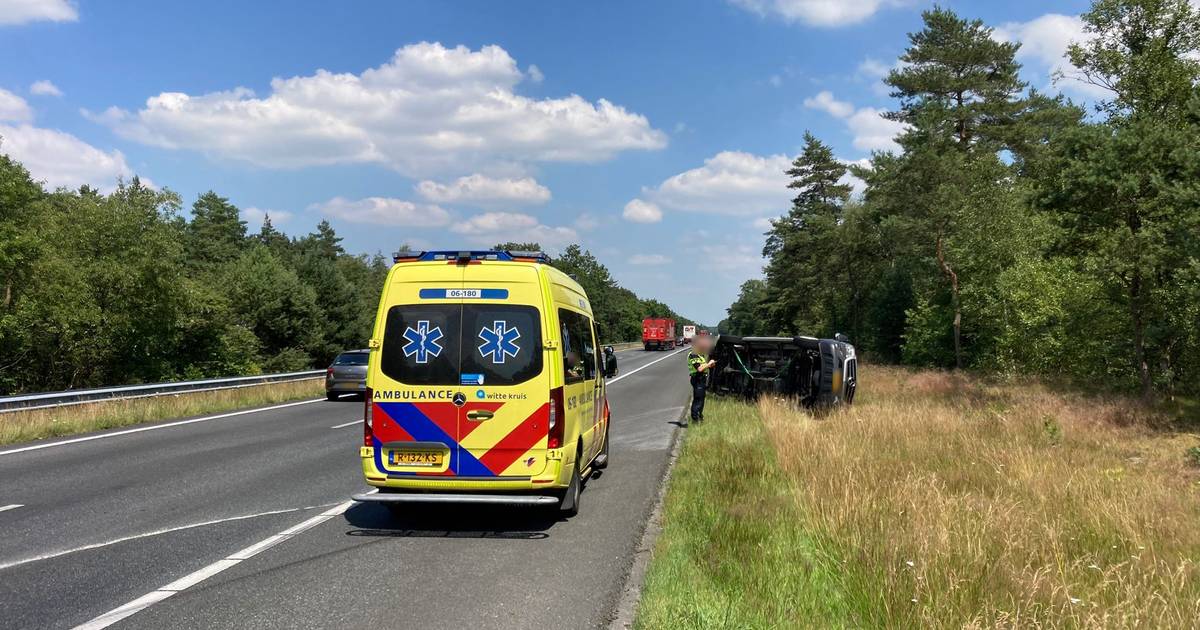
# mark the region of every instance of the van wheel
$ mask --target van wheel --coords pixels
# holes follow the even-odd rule
[[[581,457],[577,456],[573,467],[571,480],[562,497],[559,508],[560,515],[572,517],[578,514],[579,510],[579,504],[582,488],[582,481],[580,471]]]

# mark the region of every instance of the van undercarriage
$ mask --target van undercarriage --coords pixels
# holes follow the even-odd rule
[[[710,356],[717,364],[709,373],[709,390],[715,394],[737,395],[749,398],[768,395],[792,398],[809,407],[821,407],[852,402],[857,387],[857,361],[854,346],[839,339],[819,339],[808,337],[740,337],[720,335]]]

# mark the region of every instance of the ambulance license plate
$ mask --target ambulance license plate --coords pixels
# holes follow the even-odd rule
[[[388,464],[394,466],[440,467],[443,460],[443,453],[439,452],[425,451],[390,451],[388,457]]]

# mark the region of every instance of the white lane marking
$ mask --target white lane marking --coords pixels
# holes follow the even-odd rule
[[[357,419],[352,421],[330,427],[332,429],[338,429],[343,428],[354,425],[362,424],[363,421],[361,419]]]
[[[324,398],[314,399],[222,414],[160,424],[58,441],[50,443],[44,443],[0,451],[1,456],[84,442],[173,427],[255,413],[275,410],[324,401]]]
[[[162,529],[126,536],[111,540],[53,552],[32,557],[0,563],[0,570],[88,550],[92,550],[130,541],[213,525],[273,515],[284,514],[323,508],[331,504],[283,509],[229,517]]]
[[[8,505],[0,506],[0,512],[8,511],[19,508],[24,506],[24,504],[10,504]]]
[[[659,362],[681,353],[685,349],[680,349],[648,363],[618,376],[615,378],[607,381],[607,385],[611,385],[626,377],[645,369]]]
[[[75,630],[98,630],[109,626],[210,578],[274,546],[345,512],[355,502],[351,500],[339,504],[280,533],[267,538],[187,575],[182,577],[76,627]]]

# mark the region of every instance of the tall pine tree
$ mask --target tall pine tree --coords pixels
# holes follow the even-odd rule
[[[240,217],[239,209],[224,198],[211,191],[200,195],[192,207],[192,218],[187,228],[187,244],[186,251],[189,261],[202,267],[211,267],[238,259],[246,244],[246,224]]]
[[[840,267],[831,264],[836,248],[833,241],[843,205],[849,199],[851,187],[841,182],[848,168],[835,158],[832,149],[806,131],[804,149],[786,173],[793,178],[788,187],[797,191],[792,208],[785,216],[773,222],[762,254],[769,260],[764,273],[774,290],[764,307],[776,332],[804,331],[808,334],[823,332],[831,334],[838,325],[835,295],[841,287],[830,272]]]

